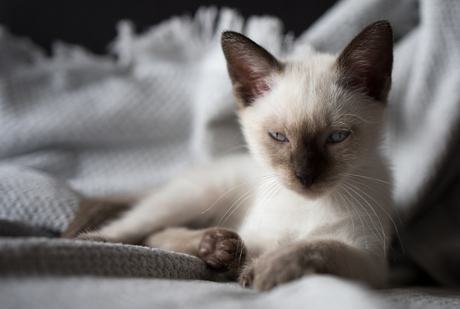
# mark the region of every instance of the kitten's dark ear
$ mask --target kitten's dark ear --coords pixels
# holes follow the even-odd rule
[[[358,34],[345,48],[341,53],[337,60],[340,76],[340,82],[344,87],[353,89],[363,91],[368,95],[378,101],[386,101],[391,85],[391,77],[393,58],[393,35],[391,26],[388,21],[382,20],[373,23],[369,25]]]
[[[283,66],[278,60],[262,47],[243,35],[235,32],[227,31],[222,34],[221,44],[227,63],[228,70],[233,86],[234,94],[239,104],[243,107],[250,105],[258,97],[270,89],[267,78],[275,71],[281,71]]]

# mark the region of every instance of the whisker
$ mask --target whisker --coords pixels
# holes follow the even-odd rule
[[[270,209],[265,205],[269,204],[268,201],[273,201],[273,197],[278,196],[277,192],[282,188],[277,181],[274,181],[266,187],[262,195],[266,198],[261,200],[258,209],[257,208],[257,213],[254,214],[255,217],[259,217],[260,218],[258,227],[256,233],[255,231],[256,238],[260,238],[260,229],[263,218],[269,211],[265,211]],[[260,214],[261,210],[265,210],[261,216]],[[278,186],[278,190],[273,190],[277,187],[275,186]],[[254,247],[251,253],[251,255],[254,251],[255,249]],[[268,194],[266,193],[268,190]]]
[[[234,213],[234,211],[238,208],[240,204],[232,211],[232,210],[238,201],[243,198],[248,194],[253,191],[254,191],[254,188],[249,190],[248,191],[237,198],[226,211],[221,217],[221,218],[217,224],[217,226],[219,226],[226,215],[231,211],[230,215]],[[261,177],[256,181],[258,182],[267,181],[267,179],[269,180],[274,175],[269,174]],[[224,222],[229,218],[230,217],[227,217]],[[247,200],[247,198],[246,197],[243,201]],[[249,195],[252,196],[253,194]]]
[[[348,213],[352,223],[352,233],[354,236],[355,232],[355,226],[353,217],[349,209],[347,204],[344,202],[343,206],[344,205]],[[341,203],[339,203],[336,195],[333,195],[334,198],[336,203],[339,205]],[[343,199],[341,196],[341,193],[337,191],[336,193]]]
[[[236,146],[223,151],[219,153],[218,152],[218,156],[222,156],[227,154],[233,151],[244,148],[248,149],[248,146],[245,144],[241,144],[243,145]]]
[[[255,194],[252,194],[248,196],[241,201],[225,219],[222,223],[222,226],[231,216],[242,204],[243,203],[249,198],[250,198]]]
[[[384,250],[385,255],[386,253],[386,239],[388,239],[385,234],[385,230],[379,216],[376,212],[372,206],[362,195],[357,192],[352,188],[348,188],[351,190],[361,198],[367,204],[374,214],[379,223],[380,227],[382,231],[383,242]],[[374,221],[369,215],[369,217],[373,223],[377,231],[377,227],[375,225]],[[353,186],[355,189],[356,187],[350,184],[346,184]]]
[[[360,220],[364,235],[365,243],[367,248],[369,247],[366,234],[365,226],[363,220],[362,220],[360,212],[350,200],[348,197],[350,194],[346,187],[341,187],[345,190],[346,195],[339,194],[339,195],[345,203],[347,201],[348,203],[354,210],[358,215],[358,219]],[[370,226],[367,224],[370,230],[371,230]]]
[[[371,222],[374,227],[374,229],[372,229],[367,221],[366,222],[370,230],[383,246],[385,246],[384,243],[381,238],[374,233],[378,232],[380,236],[380,234],[379,230],[375,224],[375,223],[371,216],[364,206],[361,203],[354,195],[349,193],[349,197],[353,198],[357,203],[357,206],[360,206],[362,210],[366,213]],[[347,188],[349,190],[353,191],[352,189],[343,184],[343,186]],[[385,237],[383,234],[383,238]]]
[[[205,213],[215,206],[216,203],[226,195],[236,189],[239,188],[244,185],[250,184],[254,182],[258,182],[262,181],[266,178],[274,177],[276,175],[272,174],[268,174],[262,176],[258,179],[254,181],[248,181],[240,184],[227,191],[218,198],[212,205],[202,212],[203,215]]]
[[[377,178],[366,176],[356,174],[344,173],[340,173],[339,175],[349,176],[363,178],[372,181],[378,182],[384,184],[391,185],[391,183]]]
[[[367,120],[360,116],[355,114],[342,114],[342,116],[350,116],[355,117],[364,122],[365,123],[372,123],[368,120]]]
[[[216,228],[219,227],[223,220],[230,211],[233,214],[231,211],[239,200],[243,198],[248,194],[253,191],[254,191],[254,189],[250,189],[245,193],[238,197],[238,199],[234,202],[231,205],[221,217],[221,218],[218,222],[216,226]],[[249,197],[253,195],[251,194],[250,194]],[[224,222],[228,219],[227,217]],[[244,200],[246,200],[245,198]]]
[[[388,213],[384,207],[373,198],[369,195],[363,190],[356,186],[352,184],[349,184],[364,194],[368,197],[378,206],[382,209],[389,218],[393,225],[398,238],[401,244],[402,245],[401,237],[396,223],[393,219],[391,215],[391,214]],[[405,254],[405,249],[404,251],[403,245],[402,248],[403,254]]]
[[[266,192],[270,190],[270,188],[275,184],[271,183],[270,183],[266,186],[265,187],[263,183],[258,187],[258,189],[256,193],[260,196],[266,196]],[[249,211],[251,211],[253,207],[248,207],[244,216],[242,226],[245,226],[248,218]],[[269,177],[265,177],[264,180],[265,183],[270,182],[274,179],[275,179],[275,174],[264,175],[266,176],[271,176]],[[253,248],[252,252],[248,252],[248,256],[254,252],[255,248]],[[246,245],[244,242],[243,245],[242,249],[243,251],[245,247],[246,249]],[[259,210],[260,212],[260,207]]]
[[[370,186],[365,184],[359,180],[348,178],[348,180],[355,182],[355,183],[365,187],[375,192],[381,196],[388,202],[389,202],[393,209],[395,216],[397,216],[397,218],[400,224],[403,225],[402,219],[401,218],[398,212],[393,203],[392,199],[390,199],[385,195],[381,193],[381,192]],[[393,216],[388,215],[391,217]]]

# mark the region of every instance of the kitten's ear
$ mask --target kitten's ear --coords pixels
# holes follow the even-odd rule
[[[233,86],[233,90],[238,103],[244,107],[250,105],[257,97],[261,96],[264,92],[269,91],[270,87],[268,80],[269,76],[275,71],[281,71],[284,67],[278,60],[262,47],[243,35],[235,32],[227,31],[222,34],[221,44],[227,63],[228,70]]]
[[[393,35],[390,23],[385,20],[381,20],[373,23],[369,25],[358,34],[345,48],[341,53],[337,60],[340,76],[340,82],[344,87],[356,90],[363,91],[368,95],[378,101],[386,101],[391,85],[391,77],[393,58]]]

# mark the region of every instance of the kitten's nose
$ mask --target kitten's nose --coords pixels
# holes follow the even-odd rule
[[[297,178],[307,187],[311,187],[312,185],[319,175],[319,172],[315,171],[301,172],[297,171],[296,174]]]

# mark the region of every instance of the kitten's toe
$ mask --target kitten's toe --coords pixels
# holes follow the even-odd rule
[[[77,240],[93,241],[100,242],[109,242],[109,241],[102,233],[98,232],[84,232],[86,233],[81,233],[74,238]]]
[[[286,280],[283,276],[284,276],[283,270],[283,266],[280,266],[280,269],[275,269],[268,264],[263,261],[254,261],[246,266],[242,272],[239,278],[239,282],[242,287],[254,289],[260,291],[266,291],[270,290],[279,285],[290,280]]]
[[[250,288],[253,286],[254,276],[254,269],[251,264],[251,266],[249,266],[244,269],[239,277],[239,281],[240,285],[246,288]]]
[[[212,268],[220,271],[234,270],[238,269],[240,265],[244,262],[245,256],[245,251],[243,243],[238,235],[231,231],[223,229],[213,229],[206,233],[199,246],[198,251],[198,256]]]

